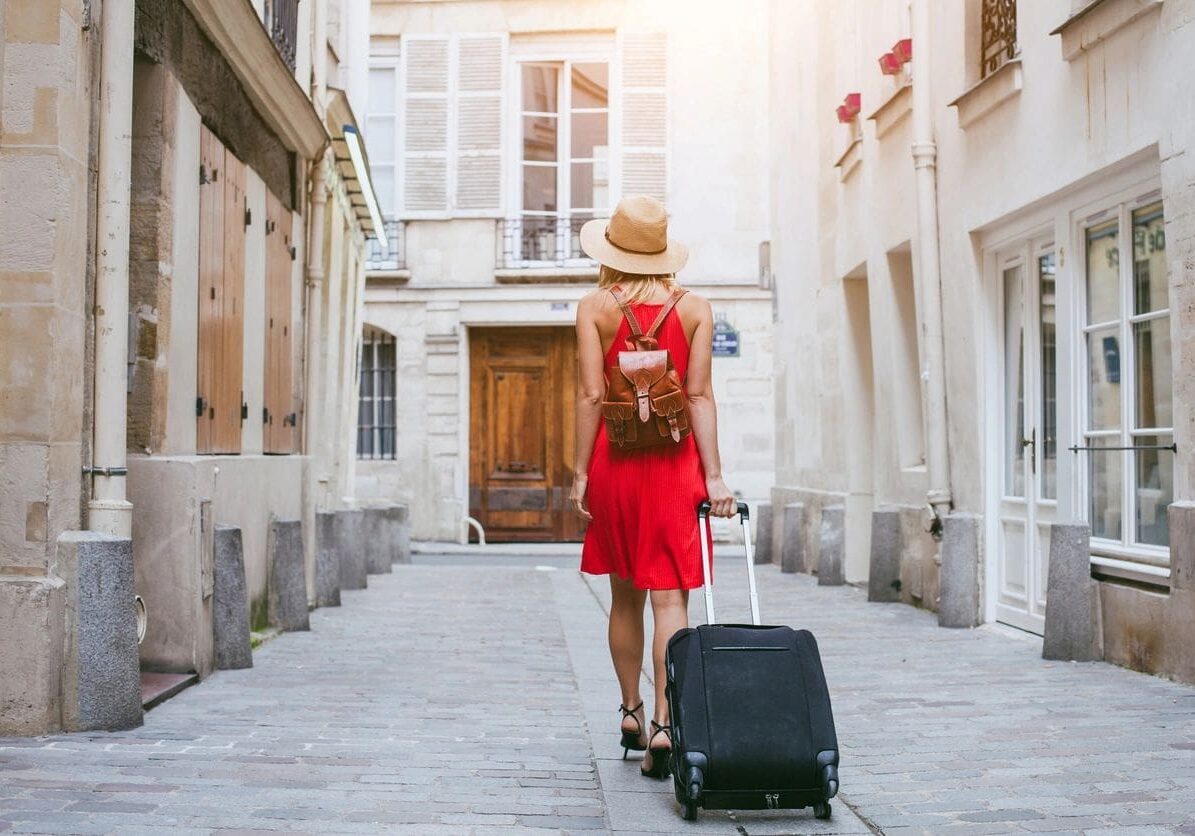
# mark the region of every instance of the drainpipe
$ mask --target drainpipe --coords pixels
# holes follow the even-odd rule
[[[922,325],[927,436],[928,503],[933,510],[932,533],[939,538],[944,517],[949,513],[952,503],[948,450],[946,397],[936,172],[937,149],[934,140],[932,113],[930,54],[931,31],[928,0],[912,0],[913,76],[913,139],[912,152],[915,168],[917,205],[917,227],[922,309]]]
[[[124,538],[131,538],[132,506],[126,499],[129,282],[129,234],[133,80],[134,2],[107,2],[102,9],[99,138],[97,201],[98,205],[95,304],[95,371],[94,390],[92,492],[88,507],[89,529]]]
[[[312,459],[312,466],[321,473],[325,464],[318,452],[322,447],[320,432],[320,415],[322,410],[323,394],[321,387],[322,355],[322,295],[326,276],[324,266],[325,209],[327,196],[324,154],[313,164],[309,232],[307,245],[308,261],[306,268],[307,306],[306,327],[307,337],[305,350],[307,372],[305,406],[305,450]],[[320,482],[327,482],[325,475]],[[320,498],[326,503],[327,496]]]

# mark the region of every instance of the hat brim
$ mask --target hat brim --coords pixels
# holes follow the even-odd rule
[[[687,245],[669,237],[665,250],[657,253],[639,253],[622,249],[611,243],[606,237],[606,231],[609,221],[605,217],[589,221],[583,225],[579,233],[581,248],[585,254],[602,264],[625,273],[649,275],[660,275],[677,273],[686,264],[689,255]]]

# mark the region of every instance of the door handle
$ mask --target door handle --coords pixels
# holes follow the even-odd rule
[[[1036,473],[1036,459],[1035,450],[1036,428],[1032,428],[1030,437],[1022,439],[1022,449],[1029,447],[1034,448],[1029,454],[1029,458],[1031,469],[1031,473]]]

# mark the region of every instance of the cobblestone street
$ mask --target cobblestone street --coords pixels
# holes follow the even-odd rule
[[[859,589],[817,587],[813,579],[760,567],[764,619],[811,627],[821,642],[842,745],[842,788],[831,822],[814,821],[810,812],[704,814],[695,825],[681,822],[667,784],[639,777],[637,761],[622,762],[616,743],[618,697],[604,643],[604,580],[586,581],[559,558],[481,568],[456,558],[395,568],[394,574],[371,577],[367,591],[345,593],[343,607],[313,611],[311,633],[286,634],[259,648],[251,670],[221,672],[148,713],[144,727],[130,732],[0,740],[0,831],[49,833],[262,831],[455,833],[530,832],[842,833],[1195,832],[1195,689],[1105,665],[1042,662],[1037,641],[1001,628],[951,632],[937,628],[933,615],[901,605],[868,604]],[[720,560],[719,618],[742,619],[745,597],[738,564]]]

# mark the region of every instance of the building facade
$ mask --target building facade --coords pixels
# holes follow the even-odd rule
[[[41,0],[0,5],[0,199],[5,217],[0,227],[0,399],[0,461],[5,462],[0,559],[0,734],[127,726],[140,721],[139,671],[208,675],[218,664],[220,587],[231,575],[216,564],[220,534],[237,528],[239,603],[246,650],[249,630],[280,625],[280,538],[289,524],[302,534],[289,547],[303,615],[316,598],[316,512],[347,508],[353,501],[351,412],[337,406],[354,400],[367,236],[374,234],[369,168],[350,101],[365,83],[368,36],[368,5],[354,0],[284,0],[95,2]]]
[[[751,2],[729,30],[719,4],[646,0],[410,2],[375,1],[372,5],[370,91],[366,132],[380,200],[401,248],[373,255],[366,296],[365,376],[359,413],[358,494],[409,502],[416,538],[459,541],[468,526],[494,540],[573,540],[582,534],[567,502],[572,472],[576,301],[595,284],[598,268],[579,251],[578,230],[586,220],[607,214],[623,194],[647,193],[665,201],[670,213],[670,234],[690,244],[691,260],[679,277],[683,285],[709,297],[719,322],[721,356],[714,358],[723,456],[728,483],[750,501],[765,497],[773,480],[772,302],[765,244],[768,236],[767,125],[766,4]]]
[[[869,582],[873,597],[896,598],[939,611],[943,623],[957,626],[997,620],[1037,634],[1077,629],[1089,655],[1192,682],[1195,676],[1192,544],[1185,522],[1193,492],[1191,338],[1195,122],[1181,57],[1195,45],[1195,4],[1183,0],[891,1],[772,5],[772,243],[780,313],[777,331],[777,508],[790,501],[803,504],[807,554],[818,555],[820,513],[826,505],[844,505],[847,580]],[[1064,534],[1084,525],[1081,554],[1067,555]],[[790,32],[804,32],[802,50],[791,49]]]

